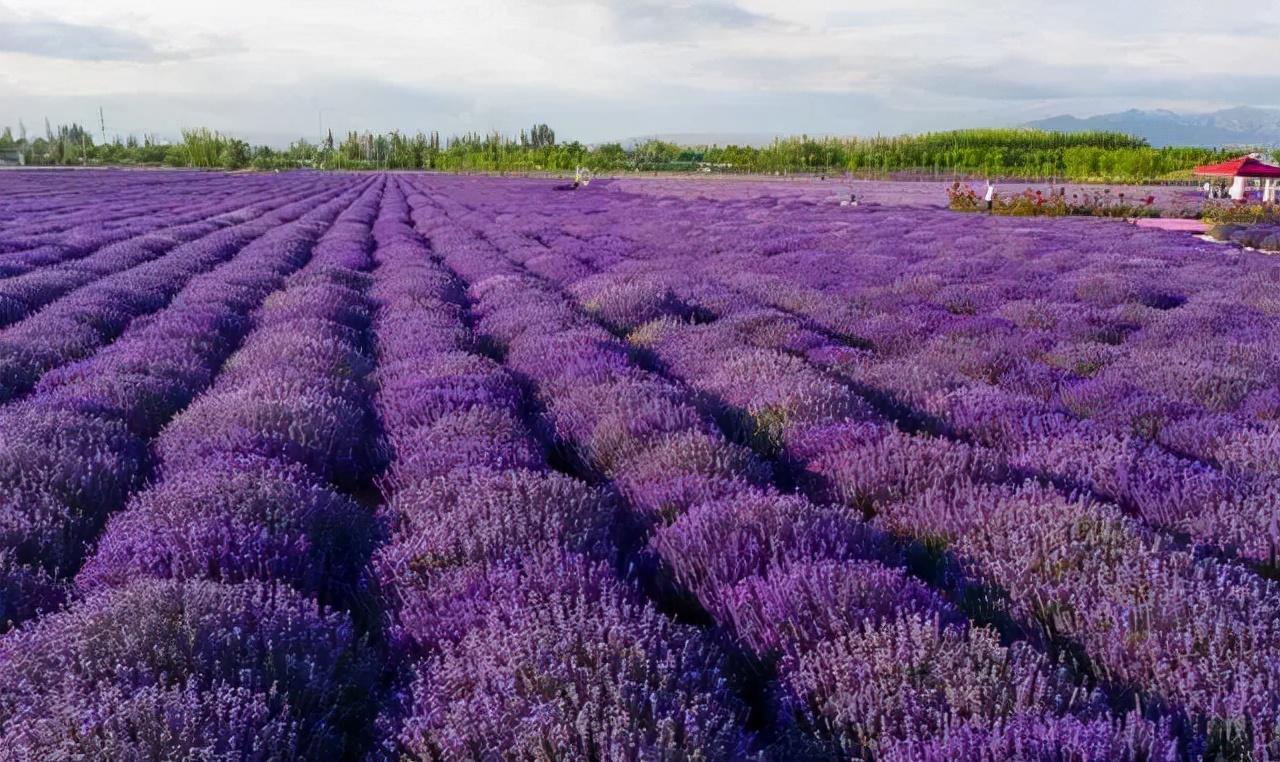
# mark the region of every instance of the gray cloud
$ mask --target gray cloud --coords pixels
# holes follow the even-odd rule
[[[899,8],[867,9],[854,10],[844,9],[828,13],[826,17],[826,25],[834,28],[855,27],[873,27],[877,25],[893,23],[903,23],[904,19],[909,18],[911,14]]]
[[[52,20],[7,20],[0,24],[0,52],[20,53],[48,58],[78,61],[154,62],[193,59],[243,50],[237,41],[222,36],[205,35],[198,46],[182,48],[158,45],[146,36],[133,31],[105,26],[76,24]],[[10,13],[0,5],[0,13]]]
[[[829,55],[782,56],[724,56],[713,59],[702,66],[705,71],[768,83],[785,83],[810,77],[817,78],[839,69],[840,63],[837,57]]]
[[[0,24],[0,51],[21,53],[52,58],[93,61],[151,61],[163,56],[148,39],[133,32],[106,27],[73,24],[54,21],[11,21]]]
[[[503,15],[507,24],[478,23],[467,8],[433,9],[411,0],[375,0],[357,19],[337,0],[313,3],[302,16],[283,16],[283,0],[251,0],[271,17],[291,18],[289,35],[253,29],[252,14],[237,12],[211,16],[186,4],[117,0],[109,27],[78,17],[19,13],[0,4],[0,119],[86,120],[105,104],[110,132],[152,130],[174,135],[178,127],[202,124],[274,143],[317,132],[317,111],[333,129],[516,130],[538,120],[553,124],[561,135],[590,141],[666,132],[861,134],[1015,123],[1064,113],[1091,114],[1138,107],[1201,111],[1237,104],[1278,105],[1280,72],[1236,73],[1237,53],[1280,28],[1270,17],[1256,24],[1258,0],[1219,0],[1231,13],[1196,0],[1169,0],[1159,16],[1110,0],[1088,0],[1047,6],[1003,0],[960,8],[943,0],[818,4],[779,0],[486,0],[483,6]],[[163,63],[128,81],[92,61]],[[6,52],[70,60],[64,67]]]
[[[446,134],[488,129],[490,114],[472,94],[443,92],[424,88],[404,87],[368,79],[319,77],[303,79],[290,86],[265,86],[237,95],[220,94],[154,93],[107,94],[90,97],[52,94],[17,95],[6,99],[0,113],[0,129],[22,117],[30,126],[47,117],[55,123],[76,121],[97,124],[98,106],[104,109],[108,135],[153,133],[174,140],[183,128],[208,127],[257,143],[282,146],[300,138],[316,141],[322,128],[340,136],[349,131],[438,129]],[[535,110],[522,122],[493,124],[505,128],[536,122]]]
[[[564,138],[595,142],[685,131],[691,126],[702,132],[769,134],[831,132],[850,133],[905,129],[907,120],[870,96],[742,91],[710,92],[676,85],[638,99],[628,94],[588,100],[547,88],[496,88],[480,92],[392,86],[374,80],[321,78],[302,79],[290,87],[264,87],[247,96],[166,93],[92,96],[20,95],[6,99],[0,113],[0,129],[22,117],[28,125],[39,124],[46,115],[55,123],[96,121],[98,105],[104,108],[108,135],[150,132],[175,139],[183,127],[207,126],[255,142],[281,146],[300,137],[316,141],[322,126],[340,136],[349,130],[438,130],[444,135],[498,129],[510,134],[539,120],[552,124]]]
[[[1081,77],[1078,70],[1067,72],[1044,72],[1034,64],[1028,62],[975,65],[943,62],[927,66],[887,67],[895,83],[921,92],[951,97],[1007,101],[1045,100],[1075,97],[1098,86],[1100,78],[1114,87],[1118,82],[1107,79],[1104,73],[1095,69],[1089,77]]]
[[[696,0],[692,2],[674,3],[654,2],[650,0],[608,0],[607,5],[613,16],[615,31],[623,40],[648,42],[687,39],[711,32],[732,32],[760,28],[785,26],[771,17],[753,12],[725,0]]]
[[[978,66],[943,62],[927,66],[890,66],[886,70],[894,82],[921,92],[942,96],[1006,102],[1044,101],[1074,99],[1125,98],[1148,100],[1202,99],[1223,102],[1258,102],[1261,95],[1280,92],[1280,74],[1241,74],[1227,78],[1211,73],[1174,78],[1164,76],[1148,68],[1086,64],[1065,69],[1045,66],[1029,60],[1009,59],[996,64]]]

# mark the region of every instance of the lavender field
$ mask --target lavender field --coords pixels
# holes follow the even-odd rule
[[[839,206],[840,187],[771,182],[619,179],[567,193],[548,180],[395,174],[52,172],[0,173],[0,760],[976,760],[1280,760],[1280,260],[1116,220],[996,217],[946,212],[944,194],[870,187],[858,208]]]

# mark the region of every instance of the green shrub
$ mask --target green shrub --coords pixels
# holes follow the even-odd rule
[[[1161,211],[1154,205],[1154,195],[1138,199],[1126,198],[1125,193],[1113,194],[1110,189],[1073,192],[1069,198],[1065,189],[1052,190],[1048,193],[1028,188],[1020,193],[1009,196],[997,195],[993,202],[992,213],[1004,216],[1091,216],[1128,219],[1142,217],[1159,217]],[[948,190],[948,207],[953,210],[973,212],[985,210],[985,203],[972,187],[956,182]]]
[[[1207,204],[1203,211],[1203,217],[1206,222],[1213,223],[1280,223],[1280,204],[1272,202],[1266,203],[1234,202]]]

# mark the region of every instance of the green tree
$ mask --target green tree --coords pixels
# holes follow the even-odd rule
[[[230,169],[241,169],[247,167],[251,159],[251,150],[249,145],[244,141],[232,138],[227,138],[223,145],[219,157],[220,166]]]

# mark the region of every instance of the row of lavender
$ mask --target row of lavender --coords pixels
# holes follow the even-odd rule
[[[925,349],[916,376],[951,382],[967,374],[1057,399],[1065,407],[1086,390],[1106,386],[1110,422],[1159,433],[1170,447],[1209,456],[1210,443],[1188,441],[1213,413],[1239,409],[1266,419],[1267,384],[1260,382],[1276,365],[1270,316],[1275,314],[1275,289],[1266,259],[1208,246],[1191,239],[1096,221],[1024,221],[972,220],[894,209],[844,216],[811,204],[788,203],[784,214],[761,216],[762,207],[689,204],[665,207],[661,222],[639,212],[644,204],[624,198],[609,221],[635,238],[680,237],[681,248],[695,259],[714,256],[720,265],[743,264],[742,282],[764,279],[759,292],[778,306],[815,314],[829,327],[874,348],[879,361],[903,359],[902,355]],[[914,389],[905,365],[884,367],[885,382],[897,377],[900,390]],[[986,347],[973,346],[975,336],[991,330],[1002,338]],[[727,226],[723,219],[734,215],[749,222]]]
[[[1280,547],[1276,518],[1277,470],[1275,387],[1267,381],[1280,367],[1275,349],[1277,290],[1271,263],[1255,256],[1229,253],[1172,236],[1102,223],[1031,229],[1034,238],[998,229],[987,231],[953,231],[928,217],[903,220],[919,227],[896,262],[875,263],[818,252],[801,266],[799,256],[721,258],[708,275],[810,321],[844,342],[868,349],[845,360],[845,375],[914,413],[917,425],[931,425],[1002,450],[1018,464],[1103,495],[1162,528],[1267,567]]]
[[[0,317],[0,324],[12,324],[0,331],[0,403],[26,393],[49,370],[83,358],[115,339],[134,319],[162,308],[192,277],[227,260],[248,243],[301,216],[312,205],[307,200],[332,198],[340,190],[307,184],[280,196],[257,202],[239,212],[218,215],[210,220],[163,229],[119,242],[106,244],[72,267],[39,270],[0,283],[0,302],[9,297],[9,314]],[[249,197],[238,197],[233,206],[245,205]]]
[[[513,378],[476,349],[461,283],[437,261],[410,220],[410,206],[401,198],[387,198],[377,225],[378,365],[378,406],[393,458],[383,482],[389,538],[375,563],[393,614],[396,658],[390,705],[383,719],[384,751],[390,757],[461,759],[738,759],[747,756],[749,737],[742,729],[743,706],[730,689],[723,655],[703,633],[665,618],[618,572],[625,524],[611,495],[550,469],[543,448],[525,425],[523,395]],[[414,211],[414,221],[429,232],[433,217]]]
[[[112,244],[118,248],[126,246],[154,245],[166,242],[164,235],[191,235],[188,231],[218,222],[225,224],[244,221],[266,210],[282,196],[297,196],[299,191],[310,188],[318,191],[327,185],[318,178],[292,179],[269,184],[260,181],[240,187],[219,187],[202,189],[185,197],[157,199],[147,195],[122,205],[119,222],[102,219],[111,215],[97,215],[81,223],[69,224],[66,218],[74,218],[84,206],[94,211],[94,205],[80,202],[69,211],[53,213],[52,219],[68,227],[43,236],[48,241],[0,254],[0,279],[6,316],[12,312],[11,302],[21,300],[25,293],[16,290],[22,282],[37,280],[41,273],[60,272],[66,277],[79,270],[96,270],[94,260],[85,258]],[[17,232],[11,228],[5,232],[11,239]]]
[[[839,318],[840,299],[811,294],[806,307],[786,303],[797,290],[775,276],[762,278],[741,260],[716,264],[700,276],[715,283],[722,293],[702,291],[692,297],[714,311],[748,298],[801,318],[798,330],[824,333],[813,352],[798,338],[788,350],[809,354],[811,360],[881,400],[905,425],[969,439],[999,450],[1012,464],[1070,487],[1087,489],[1108,498],[1160,528],[1227,555],[1240,556],[1268,568],[1278,548],[1275,471],[1261,462],[1268,458],[1270,433],[1243,425],[1239,436],[1250,437],[1255,449],[1248,457],[1250,472],[1221,468],[1181,457],[1137,434],[1108,426],[1104,416],[1079,417],[1028,392],[1008,388],[1008,374],[999,374],[1002,341],[1009,335],[982,322],[956,329],[946,337],[950,343],[937,342],[909,356],[883,358],[870,351],[849,349],[861,340],[846,328],[830,328]],[[690,273],[682,261],[674,259],[663,262],[645,261],[643,278],[658,289],[667,281],[689,292]],[[1083,405],[1110,399],[1102,390],[1063,392]],[[827,352],[822,345],[835,341],[835,349]],[[913,319],[909,314],[900,320],[905,327]],[[1228,424],[1219,419],[1218,432]]]
[[[265,177],[248,180],[227,175],[198,173],[176,173],[160,176],[153,173],[109,172],[88,174],[59,172],[10,172],[5,174],[5,193],[0,199],[0,255],[41,247],[51,250],[73,250],[81,246],[80,235],[98,235],[121,228],[126,230],[149,224],[148,215],[178,213],[184,208],[201,204],[211,197],[241,195],[251,188],[263,193],[292,185],[297,179]]]
[[[1274,392],[1264,383],[1276,361],[1267,358],[1271,317],[1244,305],[1240,297],[1210,292],[1166,314],[1151,308],[1117,307],[1142,318],[1121,328],[1103,326],[1105,339],[1066,348],[1037,339],[1042,329],[1011,328],[1002,317],[967,316],[894,350],[849,353],[833,362],[833,371],[899,407],[912,424],[998,449],[1010,462],[1068,486],[1100,494],[1153,525],[1215,552],[1245,559],[1270,573],[1280,546],[1275,418],[1267,401]],[[805,307],[783,304],[772,280],[766,286],[722,269],[711,277],[807,321],[844,344],[861,342],[848,325],[835,325],[827,305],[845,300],[827,291],[812,293]],[[1080,305],[1046,303],[1001,307],[1033,325],[1062,325]],[[1251,399],[1233,411],[1214,401],[1247,393]],[[895,321],[902,327],[911,321],[908,312]],[[1235,276],[1217,272],[1220,285]],[[1163,378],[1143,388],[1147,378]]]
[[[350,199],[326,201],[321,197],[285,207],[284,218],[297,221],[260,231],[261,236],[241,249],[230,247],[209,258],[212,271],[204,275],[175,267],[169,288],[178,293],[172,305],[130,328],[107,348],[47,376],[34,396],[0,410],[0,424],[4,430],[0,495],[5,507],[4,563],[18,581],[41,575],[63,580],[76,572],[85,542],[92,539],[104,518],[146,473],[146,441],[209,382],[246,329],[246,310],[261,299],[275,269],[296,266],[314,238]],[[5,625],[32,609],[21,597],[4,594]]]
[[[1249,749],[1260,758],[1276,753],[1275,590],[1248,571],[1166,550],[1171,545],[1106,507],[1066,501],[1040,489],[1014,489],[1015,476],[1029,461],[1016,461],[1012,470],[993,453],[973,451],[934,439],[905,438],[883,423],[845,426],[814,404],[850,396],[804,366],[836,370],[835,378],[866,354],[832,342],[788,315],[753,306],[748,274],[735,274],[710,266],[702,279],[685,274],[685,293],[727,316],[712,327],[697,328],[668,321],[643,328],[632,337],[668,361],[668,367],[715,398],[755,417],[746,428],[777,448],[788,466],[805,470],[800,483],[818,497],[842,499],[881,516],[882,526],[933,543],[947,539],[987,578],[1008,586],[1023,617],[1074,648],[1083,643],[1094,669],[1117,683],[1139,686],[1197,719],[1197,735],[1221,749]],[[640,270],[579,286],[581,301],[631,328],[672,307],[648,275],[663,267],[649,259]],[[1241,507],[1199,503],[1202,542],[1232,541],[1231,526],[1245,525],[1260,534],[1269,524]],[[1018,417],[997,406],[982,416],[1015,439],[1035,436],[1020,426]],[[1179,484],[1163,487],[1159,470],[1147,477],[1154,493],[1174,494]],[[707,275],[741,287],[728,292],[707,284]],[[999,473],[1010,488],[982,488]],[[562,263],[542,266],[561,275],[576,268]],[[853,388],[868,389],[862,378],[845,373]]]
[[[150,319],[131,324],[126,306],[105,298],[98,301],[104,315],[129,326],[113,344],[43,378],[40,391],[0,410],[0,498],[3,502],[4,532],[0,556],[6,579],[0,599],[0,627],[33,615],[78,567],[87,542],[94,538],[106,515],[120,505],[147,472],[146,441],[209,382],[247,327],[245,310],[263,297],[271,269],[294,266],[320,228],[345,204],[341,198],[327,202],[321,197],[284,206],[283,217],[297,221],[257,230],[259,237],[241,250],[234,246],[196,248],[191,258],[179,257],[168,274],[175,284],[157,280],[139,285],[140,297],[154,285],[177,297]]]
[[[735,210],[706,204],[656,205],[611,192],[606,205],[559,205],[553,212],[571,227],[587,219],[596,256],[643,246],[646,256],[661,259],[672,252],[672,238],[685,265],[712,264],[713,274],[775,307],[805,316],[855,346],[868,348],[853,367],[862,382],[893,396],[926,419],[958,392],[995,387],[1012,397],[1010,405],[1045,416],[1091,420],[1086,429],[1098,455],[1148,457],[1150,443],[1202,462],[1180,466],[1193,488],[1213,499],[1226,488],[1196,470],[1198,465],[1220,466],[1253,493],[1270,494],[1276,476],[1274,390],[1266,381],[1280,366],[1274,347],[1277,285],[1267,259],[1122,225],[1075,219],[1049,223],[972,220],[895,209],[852,215],[804,204],[788,204],[785,215],[759,207]]]
[[[1086,668],[1120,688],[1131,687],[1167,705],[1174,716],[1191,717],[1191,748],[1251,750],[1262,757],[1275,753],[1275,590],[1244,569],[1194,559],[1104,506],[1065,499],[1041,487],[1017,487],[1017,471],[996,454],[937,439],[902,435],[841,381],[838,371],[849,351],[790,316],[755,305],[748,289],[730,290],[692,272],[691,262],[644,260],[638,268],[620,258],[607,276],[582,279],[600,267],[601,247],[547,227],[544,215],[532,214],[525,220],[513,214],[488,228],[543,275],[574,285],[580,302],[657,359],[673,374],[701,391],[732,432],[776,458],[803,491],[821,501],[840,501],[874,516],[880,526],[929,546],[945,542],[967,583],[998,584],[1012,600],[996,601],[1052,646],[1085,650]],[[721,318],[707,327],[686,322],[700,309]],[[526,227],[530,237],[511,236],[511,228]]]
[[[742,758],[749,753],[743,706],[730,688],[723,654],[706,635],[660,615],[618,571],[621,523],[610,495],[551,472],[521,418],[521,392],[489,361],[468,351],[465,311],[447,272],[432,263],[393,187],[380,212],[374,280],[360,272],[370,266],[369,227],[379,207],[381,180],[350,207],[351,191],[248,245],[227,264],[193,280],[170,306],[80,364],[46,377],[34,395],[7,408],[9,433],[38,424],[9,450],[5,505],[19,521],[6,539],[6,606],[20,619],[69,601],[0,639],[0,730],[6,755],[22,757],[285,759],[358,756],[366,750],[380,681],[389,674],[392,700],[379,725],[386,755],[478,757],[489,751],[613,758]],[[375,336],[381,362],[378,402],[396,464],[385,480],[391,541],[379,558],[386,595],[369,586],[364,567],[376,539],[372,513],[343,493],[361,494],[378,467],[366,381],[370,366],[365,350]],[[490,372],[494,397],[468,400],[459,361]],[[393,603],[387,669],[376,608],[380,597]],[[87,543],[110,515],[95,549],[71,583]],[[53,449],[51,463],[32,463],[36,448]],[[479,667],[489,682],[477,688],[469,676]],[[155,474],[143,490],[131,494],[147,470]]]
[[[782,757],[807,752],[895,759],[1003,758],[1018,752],[1046,758],[1065,753],[1094,758],[1161,758],[1176,752],[1163,732],[1134,716],[1110,721],[1098,697],[1079,692],[1032,649],[1020,644],[1005,650],[990,629],[969,625],[960,611],[907,575],[891,543],[852,512],[777,493],[763,464],[722,437],[711,422],[698,414],[690,394],[634,365],[625,346],[591,322],[574,305],[527,274],[496,245],[453,221],[444,221],[430,231],[446,262],[472,284],[481,330],[535,390],[546,428],[581,474],[616,488],[662,566],[656,586],[675,598],[685,592],[755,667],[776,677],[767,698]],[[465,219],[468,215],[444,196],[434,201]],[[493,227],[497,240],[507,231]]]
[[[1266,312],[1275,295],[1264,263],[1256,258],[1223,257],[1215,250],[1107,223],[1021,231],[1036,236],[1009,236],[1009,251],[985,251],[1008,232],[974,230],[946,241],[960,256],[939,253],[937,223],[927,216],[905,220],[923,224],[902,252],[881,253],[878,240],[853,259],[833,249],[851,235],[866,238],[903,220],[871,217],[858,226],[826,219],[808,225],[801,244],[784,240],[778,250],[700,240],[696,225],[673,258],[659,245],[640,267],[651,280],[690,281],[689,268],[708,263],[700,275],[807,321],[847,347],[828,362],[853,383],[889,400],[912,427],[931,427],[1001,449],[1011,461],[1068,485],[1095,491],[1162,528],[1229,555],[1270,567],[1278,546],[1275,426],[1266,379],[1274,370],[1274,322]],[[610,219],[607,246],[618,248],[617,230],[664,244],[679,213],[668,214],[661,229],[624,222],[650,217],[626,212]],[[1231,413],[1192,406],[1187,398],[1207,395],[1209,408],[1244,393],[1249,399]],[[1060,365],[1090,373],[1109,363],[1118,370],[1112,377],[1074,380]],[[1164,374],[1164,388],[1141,388],[1134,382]],[[1101,245],[1082,238],[1105,233],[1123,242]],[[1023,253],[1029,243],[1050,249],[1050,255]],[[1176,266],[1175,277],[1157,272],[1163,262]],[[1172,344],[1155,358],[1148,348]],[[1232,293],[1242,278],[1242,293]]]
[[[1066,498],[1049,483],[1026,484],[1014,449],[966,445],[952,419],[929,425],[908,397],[867,381],[883,350],[872,343],[851,348],[839,290],[811,281],[789,290],[768,255],[729,248],[693,262],[665,236],[617,217],[678,219],[678,207],[547,194],[532,208],[498,185],[376,178],[371,186],[340,185],[287,209],[281,227],[170,271],[182,283],[116,319],[104,300],[92,320],[118,326],[42,367],[0,414],[5,617],[23,618],[71,602],[0,639],[0,738],[22,756],[172,756],[186,749],[226,758],[358,756],[371,744],[386,757],[738,758],[756,752],[907,759],[1160,759],[1198,753],[1274,757],[1275,591],[1249,570],[1188,554],[1107,504]],[[387,455],[381,536],[367,497]],[[774,303],[797,293],[825,298],[830,311]],[[84,549],[114,512],[87,564]],[[371,713],[382,687],[389,697],[376,723]]]
[[[1119,250],[1142,254],[1148,246],[1178,264],[1174,277],[1154,271],[1161,259],[1121,260],[1132,273],[1104,272],[1088,276],[1088,286],[1119,302],[1101,340],[1084,343],[1082,353],[1056,345],[1039,354],[1035,347],[1040,329],[1011,328],[999,318],[979,314],[939,326],[937,338],[922,337],[915,348],[859,355],[844,363],[841,372],[855,383],[878,391],[953,433],[997,449],[1020,467],[1043,473],[1064,484],[1097,492],[1154,525],[1211,549],[1246,559],[1270,571],[1278,546],[1275,416],[1271,411],[1274,388],[1265,381],[1277,366],[1272,346],[1275,285],[1268,285],[1269,265],[1259,259],[1229,257],[1195,248],[1179,252],[1179,242],[1154,234],[1138,234]],[[1021,325],[1048,325],[1055,331],[1091,310],[1063,299],[1030,305],[1024,300],[992,305]],[[829,329],[832,325],[820,303],[831,303],[832,289],[823,288],[816,304],[797,313]],[[1064,378],[1053,369],[1065,357],[1091,379]],[[1149,292],[1137,297],[1160,308],[1123,301],[1129,288]],[[831,333],[848,341],[855,336],[847,325]],[[1101,256],[1082,270],[1105,268]]]
[[[1027,628],[1059,647],[1084,646],[1091,671],[1198,718],[1196,736],[1207,734],[1211,743],[1240,743],[1220,736],[1252,736],[1260,749],[1273,747],[1276,673],[1269,656],[1277,646],[1275,588],[1245,569],[1196,559],[1107,506],[1069,499],[1043,486],[1016,486],[1027,470],[994,452],[938,438],[902,434],[894,420],[868,414],[832,416],[826,408],[855,396],[836,373],[827,377],[794,355],[797,344],[821,356],[837,350],[778,315],[756,310],[744,300],[745,310],[729,314],[708,329],[665,322],[645,325],[633,338],[675,374],[714,398],[743,435],[774,453],[793,473],[799,488],[818,499],[840,501],[871,515],[879,525],[960,560],[963,575],[1010,598],[993,606],[1010,607]],[[1062,457],[1077,458],[1088,451],[1071,440],[1057,442]],[[1245,643],[1223,630],[1250,632]]]
[[[370,619],[363,570],[377,536],[372,513],[336,491],[336,483],[370,478],[373,464],[364,452],[372,422],[363,385],[368,305],[363,296],[369,257],[369,225],[377,210],[381,182],[344,191],[331,201],[311,200],[297,221],[279,226],[182,290],[173,305],[10,411],[13,433],[28,423],[30,445],[60,445],[47,465],[5,459],[39,499],[15,504],[27,519],[26,536],[6,535],[9,580],[38,576],[72,598],[71,604],[5,636],[0,643],[0,731],[13,758],[318,758],[361,747],[369,722],[366,695],[378,685],[379,661],[359,620]],[[83,546],[138,482],[145,469],[156,474],[109,523],[73,585],[59,582],[77,571]],[[12,584],[4,591],[16,614],[35,614],[32,606]],[[147,448],[147,439],[195,397]]]

